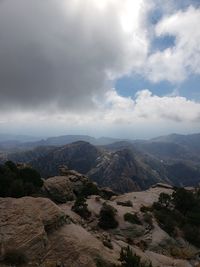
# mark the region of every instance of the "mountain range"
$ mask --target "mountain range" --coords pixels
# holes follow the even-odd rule
[[[11,160],[15,162],[28,163],[38,170],[42,175],[45,178],[59,174],[59,166],[63,165],[67,165],[70,169],[74,169],[89,176],[92,180],[105,187],[109,187],[120,193],[146,189],[153,184],[162,182],[171,184],[175,186],[197,186],[200,182],[200,159],[199,155],[200,149],[200,134],[187,135],[183,135],[171,134],[173,135],[164,136],[148,140],[118,140],[106,138],[97,139],[104,140],[105,145],[93,145],[91,140],[97,140],[88,136],[64,136],[47,139],[43,144],[41,141],[25,143],[20,144],[20,148],[14,153],[12,152],[4,153],[4,160]],[[78,137],[87,140],[77,141]],[[68,143],[67,141],[74,141],[73,143]]]

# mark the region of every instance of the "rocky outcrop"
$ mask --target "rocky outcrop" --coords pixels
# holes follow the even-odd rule
[[[0,198],[0,244],[1,252],[0,267],[6,267],[1,262],[7,251],[20,250],[27,256],[28,262],[24,266],[36,267],[34,266],[47,267],[96,267],[97,260],[100,260],[102,266],[111,266],[106,263],[113,263],[120,267],[119,257],[121,249],[129,245],[133,252],[140,256],[144,262],[152,262],[153,267],[161,266],[166,267],[174,266],[179,267],[188,267],[197,266],[190,264],[189,260],[184,257],[185,249],[193,255],[190,259],[196,258],[197,252],[194,247],[190,246],[183,239],[181,246],[176,240],[161,229],[154,218],[152,217],[152,225],[145,219],[144,214],[140,209],[143,206],[147,207],[152,205],[158,199],[161,192],[172,194],[173,189],[160,187],[155,187],[143,192],[134,192],[112,197],[109,201],[97,196],[92,196],[88,197],[87,202],[88,209],[91,213],[90,219],[83,219],[71,209],[73,200],[58,206],[49,199],[41,198],[24,197],[19,199],[9,198]],[[99,213],[105,201],[116,210],[116,219],[119,223],[117,228],[107,231],[103,230],[98,227]],[[81,175],[70,171],[63,173],[68,176],[60,176],[60,179],[68,177],[71,182],[79,182],[81,179]],[[141,224],[136,224],[132,222],[123,220],[126,213],[136,214]],[[171,249],[177,249],[178,245],[181,253],[175,258],[171,252]],[[125,206],[120,203],[131,201],[132,205]],[[199,264],[198,258],[193,260]],[[148,214],[153,216],[149,210]]]
[[[9,198],[0,198],[0,233],[1,255],[1,260],[7,251],[18,250],[23,251],[29,259],[33,259],[37,256],[38,259],[43,257],[45,253],[46,249],[48,245],[48,234],[60,226],[65,222],[65,216],[61,209],[50,200],[49,199],[41,198],[24,197],[19,199]]]
[[[111,252],[109,249],[105,248],[101,241],[94,236],[80,225],[72,223],[66,214],[55,204],[50,199],[40,198],[24,197],[19,199],[9,198],[0,198],[0,267],[5,266],[2,262],[4,259],[7,252],[12,252],[20,251],[26,257],[27,262],[24,266],[59,267],[57,266],[68,267],[96,267],[96,258],[101,257],[110,262],[117,262],[118,256],[118,252]]]
[[[153,162],[153,164],[146,163],[146,159],[139,154],[131,145],[125,148],[123,146],[119,149],[115,151],[94,146],[86,142],[77,142],[54,149],[45,155],[34,160],[29,163],[41,173],[42,177],[47,178],[47,177],[58,176],[60,165],[67,165],[68,167],[86,175],[92,180],[98,183],[99,186],[105,187],[109,187],[113,190],[120,193],[129,192],[139,190],[143,190],[158,182],[169,182],[159,161]],[[162,169],[158,171],[157,169]]]
[[[71,200],[75,199],[75,195],[79,193],[83,187],[88,181],[87,177],[77,172],[72,170],[68,170],[67,167],[62,166],[60,169],[61,176],[57,176],[44,180],[44,184],[42,190],[43,194],[47,197],[58,203],[64,203]]]

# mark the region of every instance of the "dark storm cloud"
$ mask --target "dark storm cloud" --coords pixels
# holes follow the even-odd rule
[[[121,67],[125,65],[124,58],[126,48],[115,11],[111,8],[102,12],[91,5],[92,1],[86,1],[82,4],[75,7],[75,1],[37,0],[8,0],[4,1],[0,1],[0,104],[3,109],[10,105],[27,108],[42,107],[46,105],[57,104],[57,106],[73,109],[82,107],[86,108],[92,105],[91,99],[94,95],[102,93],[104,89],[106,80],[106,71],[113,70],[119,71]]]

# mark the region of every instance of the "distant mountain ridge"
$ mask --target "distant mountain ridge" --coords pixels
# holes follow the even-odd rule
[[[112,145],[101,147],[94,146],[87,142],[80,141],[60,147],[42,147],[22,153],[10,154],[9,159],[18,162],[25,162],[30,164],[35,168],[46,178],[52,176],[58,175],[60,165],[66,165],[70,168],[87,175],[94,181],[100,185],[105,187],[109,187],[118,192],[125,192],[136,191],[146,189],[155,183],[162,182],[178,186],[183,185],[185,186],[196,185],[200,182],[200,168],[196,165],[187,164],[179,159],[179,161],[163,162],[160,159],[141,151],[132,144],[124,143],[119,142]]]
[[[155,138],[150,140],[138,140],[134,141],[122,140],[104,145],[94,145],[87,141],[77,141],[69,144],[61,145],[61,140],[63,143],[74,140],[80,136],[67,136],[51,138],[42,145],[40,142],[34,142],[41,146],[32,147],[28,150],[22,151],[15,153],[8,153],[6,158],[17,162],[25,162],[32,165],[45,177],[53,176],[58,174],[59,165],[66,165],[70,168],[87,175],[101,186],[107,186],[121,193],[126,192],[146,189],[153,184],[160,182],[168,183],[177,186],[197,186],[200,182],[200,157],[198,145],[200,144],[200,134],[190,135],[186,136],[180,135],[180,140],[178,135],[173,135]],[[87,140],[97,140],[87,136],[81,136]]]
[[[0,151],[3,150],[7,150],[11,152],[21,151],[25,150],[29,150],[37,147],[46,146],[61,146],[75,142],[79,141],[83,141],[88,142],[94,145],[105,145],[120,141],[126,139],[122,139],[107,137],[103,137],[97,138],[86,135],[65,135],[53,137],[45,138],[42,139],[37,137],[33,137],[17,135],[12,135],[0,134]]]
[[[75,142],[79,141],[83,141],[88,142],[94,145],[98,145],[103,146],[111,144],[120,142],[125,144],[126,142],[136,145],[154,143],[167,143],[167,144],[171,143],[179,145],[183,145],[183,146],[192,148],[194,151],[199,152],[200,150],[200,133],[195,134],[184,135],[178,134],[172,134],[164,136],[156,137],[148,140],[138,139],[134,140],[134,139],[121,138],[103,137],[97,138],[87,135],[66,135],[44,138],[42,139],[38,137],[28,136],[24,135],[20,135],[0,134],[0,146],[4,146],[4,150],[7,144],[10,148],[12,146],[16,148],[20,148],[21,150],[25,149],[29,149],[41,146],[61,146]]]

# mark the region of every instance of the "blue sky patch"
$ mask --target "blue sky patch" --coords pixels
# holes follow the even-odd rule
[[[175,44],[176,38],[174,36],[170,35],[166,35],[164,36],[158,37],[153,40],[152,43],[151,48],[151,52],[154,52],[158,50],[160,51],[164,51],[166,49],[174,46]]]
[[[177,91],[180,95],[192,100],[200,101],[200,90],[196,90],[199,89],[200,81],[200,76],[198,75],[191,75],[189,79],[186,80],[180,84],[173,84],[167,81],[162,81],[158,83],[155,83],[151,82],[140,75],[133,75],[131,76],[124,76],[123,78],[119,79],[115,82],[115,87],[118,93],[123,96],[127,97],[128,96],[134,97],[134,96],[136,92],[141,90],[146,89],[150,90],[153,94],[160,96],[168,95],[172,93],[173,91]]]

